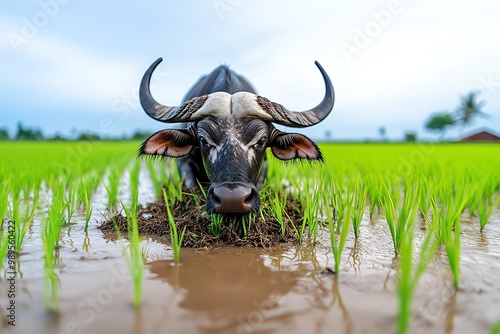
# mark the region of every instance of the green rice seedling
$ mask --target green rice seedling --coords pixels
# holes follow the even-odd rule
[[[303,235],[305,231],[305,228],[307,225],[309,237],[312,236],[313,238],[313,242],[315,245],[317,238],[317,233],[319,225],[319,217],[321,205],[320,201],[320,197],[318,194],[325,192],[319,189],[320,187],[318,183],[313,179],[307,180],[304,184],[304,190],[302,194],[302,201],[305,207],[303,215],[303,221],[301,229],[301,235]]]
[[[356,238],[358,238],[359,234],[360,225],[362,221],[363,216],[366,203],[367,193],[367,189],[361,181],[359,174],[355,180],[349,183],[348,188],[352,193],[353,198],[352,203],[353,207],[352,218],[353,230]]]
[[[88,226],[92,213],[91,198],[90,200],[91,194],[89,194],[89,190],[85,187],[84,186],[83,194],[84,198],[85,216],[85,222],[84,231],[87,232],[88,230]]]
[[[68,187],[67,188],[65,192],[65,202],[66,220],[66,224],[70,224],[73,216],[77,208],[77,203],[78,205],[77,198],[76,187],[72,185]]]
[[[4,260],[7,254],[7,250],[9,245],[8,234],[8,229],[6,228],[1,228],[1,221],[0,224],[0,271],[3,267]]]
[[[347,189],[344,185],[344,181],[340,178],[334,178],[331,183],[331,191],[327,191],[326,193],[330,193],[332,196],[332,204],[334,212],[338,222],[341,222],[344,216],[345,211],[347,207],[347,203],[345,194],[347,193]],[[341,225],[338,223],[336,228],[338,233]]]
[[[52,199],[51,204],[48,210],[46,223],[44,227],[44,234],[47,242],[52,243],[51,247],[55,249],[59,247],[60,237],[61,232],[64,221],[65,199],[65,189],[64,185],[62,181],[57,181],[52,184]]]
[[[279,206],[281,209],[281,216],[274,211],[278,211],[278,207],[273,207],[273,199],[269,200],[269,206],[266,206],[267,201],[262,201],[265,203],[260,205],[259,214],[263,221],[265,221],[267,216],[272,216],[281,226],[281,234],[284,235],[285,231],[285,222],[283,218],[287,218],[294,231],[297,238],[297,243],[302,244],[301,233],[288,214],[285,209],[287,199],[286,195],[284,200],[279,198],[278,194],[274,193],[276,200],[281,201],[283,206]],[[268,198],[272,198],[273,194],[269,194]],[[267,213],[269,210],[269,214]]]
[[[298,225],[293,224],[293,227],[295,231],[298,243],[302,244],[306,227],[307,225],[307,221],[305,217],[305,213],[302,213],[301,225],[296,224]],[[308,196],[305,191],[304,191],[297,193],[297,198],[300,203],[301,203],[303,208],[306,207],[308,199],[307,198]],[[272,189],[268,192],[272,193]],[[265,181],[268,182],[270,181]]]
[[[207,196],[206,192],[204,188],[198,180],[197,181],[198,185],[204,199],[206,200]]]
[[[180,262],[180,249],[186,230],[186,225],[179,236],[175,220],[170,209],[169,200],[165,188],[163,191],[163,195],[167,211],[169,221],[171,241],[174,253],[174,260],[176,263]]]
[[[152,159],[146,159],[146,166],[148,170],[151,181],[152,181],[155,192],[156,197],[159,198],[162,194],[162,190],[163,186],[162,177],[156,170],[156,161],[158,160]],[[167,178],[166,174],[163,178]],[[164,173],[165,171],[167,169],[164,169]]]
[[[244,216],[241,217],[241,222],[243,230],[243,238],[244,240],[247,236],[247,230],[248,230],[247,228],[246,217]]]
[[[200,211],[201,209],[201,204],[198,195],[193,193],[187,192],[183,192],[182,194],[183,198],[184,196],[191,197],[194,202],[196,209],[197,207]]]
[[[420,278],[424,272],[436,251],[439,245],[438,239],[434,238],[432,233],[427,233],[422,244],[416,266],[413,265],[414,241],[414,223],[409,221],[408,226],[402,234],[400,248],[400,257],[397,281],[398,300],[399,304],[398,321],[398,333],[408,333],[411,316],[411,307],[414,294],[417,285]]]
[[[479,203],[478,209],[478,213],[480,224],[480,231],[482,232],[486,224],[490,218],[498,203],[500,203],[500,194],[496,194],[496,200],[494,192],[492,195],[487,195],[482,198]]]
[[[305,231],[306,225],[306,221],[303,217],[302,219],[302,222],[300,226],[295,228],[296,233],[298,242],[300,244],[302,244]]]
[[[49,208],[46,221],[42,229],[42,240],[44,251],[44,270],[45,304],[47,310],[58,313],[60,312],[60,308],[58,286],[59,283],[56,268],[58,256],[58,248],[60,244],[60,236],[64,220],[65,192],[64,184],[60,181],[52,182],[52,202]]]
[[[58,277],[56,271],[57,255],[57,251],[54,247],[53,241],[51,241],[49,236],[45,235],[46,236],[42,236],[42,240],[44,251],[44,290],[45,294],[44,299],[46,309],[53,312],[58,313],[60,312],[59,292],[59,288],[58,286],[59,282]]]
[[[11,191],[10,195],[11,199],[8,208],[10,219],[14,222],[15,230],[15,251],[19,252],[27,232],[32,223],[35,214],[35,210],[39,200],[39,189],[34,189],[33,200],[30,200],[29,196],[31,192],[31,187],[27,186],[20,182],[11,182]]]
[[[0,222],[0,271],[3,267],[3,264],[8,252],[7,252],[9,244],[7,228],[3,228]]]
[[[402,236],[406,233],[406,229],[413,223],[418,209],[417,192],[407,188],[404,192],[403,201],[400,205],[401,188],[397,185],[393,185],[392,186],[385,184],[385,190],[383,204],[384,211],[388,224],[393,242],[393,246],[395,255],[398,255]]]
[[[470,217],[473,217],[476,213],[477,212],[483,198],[482,187],[480,183],[477,183],[473,189],[473,196],[471,196],[467,205],[468,209],[469,209]]]
[[[453,230],[447,230],[444,234],[444,240],[445,248],[447,255],[450,267],[453,274],[453,284],[456,289],[458,289],[459,282],[460,264],[460,219],[457,219],[455,226]]]
[[[107,208],[109,211],[115,206],[118,200],[118,194],[120,177],[123,171],[121,167],[117,164],[114,164],[110,167],[107,181],[108,181],[105,187],[106,192],[108,197]]]
[[[19,183],[15,183],[11,185],[11,193],[9,205],[8,210],[10,219],[14,222],[15,228],[15,246],[16,252],[19,252],[23,240],[26,232],[27,232],[27,228],[20,218],[21,184]]]
[[[209,227],[210,233],[215,236],[219,236],[223,222],[223,215],[217,214],[213,213],[215,214],[211,214],[211,223]]]
[[[138,200],[139,176],[141,167],[138,159],[134,164],[130,173],[131,203],[128,209],[122,202],[122,206],[127,216],[128,232],[129,244],[127,253],[125,257],[131,274],[134,287],[133,305],[137,308],[141,306],[142,283],[144,272],[143,252],[140,245],[141,241],[138,231],[138,213],[139,205]]]
[[[177,183],[173,181],[170,181],[166,183],[166,185],[167,191],[169,195],[169,204],[170,206],[174,206],[176,202],[181,202],[183,193],[182,188],[182,182]]]
[[[336,224],[341,225],[340,232],[337,232],[334,226],[332,211],[330,205],[326,204],[326,210],[327,216],[330,235],[330,239],[332,250],[334,257],[334,272],[338,275],[341,261],[341,255],[343,251],[349,230],[352,211],[352,196],[350,201],[348,199],[347,208],[344,212],[344,216],[343,219],[337,218]]]
[[[144,273],[143,251],[140,246],[140,240],[138,232],[138,226],[137,211],[133,207],[133,203],[130,208],[126,208],[122,202],[122,207],[126,215],[129,227],[128,232],[129,244],[127,248],[124,248],[125,258],[131,274],[134,287],[133,304],[135,308],[140,307],[141,303],[142,285],[142,281]]]
[[[421,213],[423,219],[429,224],[429,219],[428,214],[431,206],[431,202],[430,202],[432,190],[431,186],[431,182],[425,175],[421,175],[418,179],[418,186],[416,190],[418,194],[418,206]]]
[[[451,188],[444,183],[439,192],[440,200],[438,205],[437,193],[431,200],[431,204],[433,217],[431,227],[439,242],[444,244],[451,270],[453,274],[453,285],[458,289],[460,266],[460,217],[466,206],[469,201],[470,192],[468,187],[457,187],[453,195]]]
[[[376,208],[380,209],[382,206],[383,192],[381,186],[382,182],[380,179],[380,174],[376,173],[372,173],[367,177],[365,179],[365,188],[367,191],[367,196],[369,200],[369,204],[370,220],[372,220]]]
[[[271,213],[272,215],[280,225],[282,234],[283,236],[285,232],[285,227],[283,217],[284,219],[284,214],[286,214],[285,209],[286,202],[287,200],[287,196],[283,196],[281,199],[277,192],[275,192],[275,196],[271,198],[271,204],[270,202],[271,209]]]
[[[7,211],[9,194],[9,181],[7,180],[6,179],[0,187],[0,227],[3,220]]]
[[[91,199],[93,187],[93,182],[91,179],[90,174],[81,178],[77,185],[77,190],[76,190],[79,203],[84,205],[85,213],[85,220],[84,231],[87,232],[88,230],[88,226],[91,216],[92,212]]]
[[[248,213],[250,214],[244,215],[241,217],[241,221],[244,233],[243,238],[246,238],[251,227],[253,220],[254,222],[254,217],[252,213]]]
[[[23,209],[24,215],[21,219],[26,222],[27,226],[30,226],[34,218],[36,209],[40,200],[41,182],[42,180],[40,176],[34,173],[26,182],[25,186],[23,190]]]
[[[167,188],[168,196],[170,202],[170,206],[174,206],[176,202],[181,202],[183,197],[183,182],[180,177],[177,169],[173,163],[171,163],[161,167],[160,170],[161,177],[159,178],[161,187],[165,186]]]

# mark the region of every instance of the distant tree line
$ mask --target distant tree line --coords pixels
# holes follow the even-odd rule
[[[41,130],[23,126],[22,123],[18,123],[16,133],[11,137],[7,129],[5,128],[0,128],[0,141],[12,140],[25,141],[47,140],[60,141],[68,141],[72,140],[81,141],[118,140],[143,140],[150,136],[152,132],[136,130],[132,135],[128,136],[125,135],[120,137],[109,137],[103,138],[95,133],[87,132],[82,132],[77,135],[76,138],[68,138],[60,135],[48,136],[44,136]]]

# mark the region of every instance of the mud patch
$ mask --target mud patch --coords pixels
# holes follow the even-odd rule
[[[211,221],[211,217],[205,212],[205,207],[197,204],[204,200],[200,198],[196,202],[192,196],[184,196],[183,200],[177,203],[171,208],[179,234],[186,227],[185,236],[182,243],[182,247],[192,247],[196,248],[220,246],[235,246],[270,247],[283,243],[297,243],[297,237],[294,229],[301,229],[303,213],[302,206],[298,201],[289,199],[284,209],[283,226],[264,209],[263,215],[257,213],[250,216],[224,216],[219,224],[215,224]],[[170,230],[165,203],[162,199],[139,207],[139,234],[151,237],[169,240]],[[116,225],[122,234],[126,234],[128,230],[127,218],[121,213],[102,223],[99,229],[104,232],[116,232]]]

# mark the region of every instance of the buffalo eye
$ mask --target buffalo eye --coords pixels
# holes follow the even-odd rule
[[[210,145],[204,137],[200,137],[199,139],[200,143],[201,146],[205,148],[209,147]]]
[[[264,148],[266,144],[267,140],[267,138],[265,137],[261,137],[263,138],[260,138],[258,142],[255,145],[256,148]]]

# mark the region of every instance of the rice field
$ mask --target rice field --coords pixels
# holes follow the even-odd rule
[[[400,333],[498,331],[500,318],[500,284],[490,282],[497,275],[500,259],[500,144],[320,144],[326,160],[325,164],[284,163],[269,155],[270,169],[261,197],[261,212],[241,219],[246,233],[258,216],[273,217],[284,229],[292,227],[297,241],[270,249],[234,249],[194,250],[182,247],[186,229],[178,229],[170,210],[182,196],[199,197],[183,193],[181,181],[172,163],[136,159],[138,142],[4,142],[0,144],[0,215],[3,219],[0,240],[2,331],[31,332],[27,317],[50,331],[69,332],[73,325],[84,331],[155,332],[154,328],[168,329],[172,332],[262,332],[281,329],[278,314],[299,325],[283,332],[311,332],[314,324],[317,332],[332,332],[338,316],[345,332],[395,332]],[[138,209],[155,199],[164,199],[169,218],[164,227],[170,231],[170,240],[154,240],[138,233]],[[213,290],[224,296],[225,290],[250,302],[240,310],[223,313],[233,300],[216,299],[210,307],[219,310],[217,314],[206,313],[194,325],[182,320],[196,318],[208,305],[203,298],[189,300],[186,293],[203,295]],[[104,263],[126,270],[126,287],[119,293],[110,293],[110,300],[91,308],[83,302],[101,293],[110,280]],[[128,235],[108,236],[97,229],[101,222],[117,212],[121,212],[127,217]],[[442,317],[429,319],[422,310],[430,291],[436,287],[448,291],[446,301],[440,304]],[[301,220],[287,219],[286,203],[292,199],[301,204]],[[308,317],[287,309],[283,301],[293,295],[290,303],[300,309],[307,299],[313,306]],[[14,299],[19,327],[9,326],[8,308]],[[16,297],[9,297],[9,272],[16,272]],[[211,217],[211,232],[217,234],[224,221],[215,215]],[[483,271],[488,283],[475,283],[474,269]],[[131,319],[116,327],[111,323],[128,311]],[[241,270],[234,258],[253,263]],[[384,310],[382,305],[370,302],[380,298],[390,305]],[[168,290],[157,285],[158,278],[167,283]],[[228,283],[214,273],[232,276]],[[383,286],[381,290],[366,289],[366,285]],[[254,276],[259,286],[247,281],[248,276]],[[203,202],[199,201],[200,214],[205,216]],[[376,315],[363,321],[364,312]],[[474,312],[483,308],[489,311],[479,315]],[[284,274],[274,286],[278,272]],[[484,305],[471,308],[471,301]],[[204,280],[213,276],[213,286]],[[222,258],[227,265],[218,267]],[[157,308],[163,310],[155,319]]]

